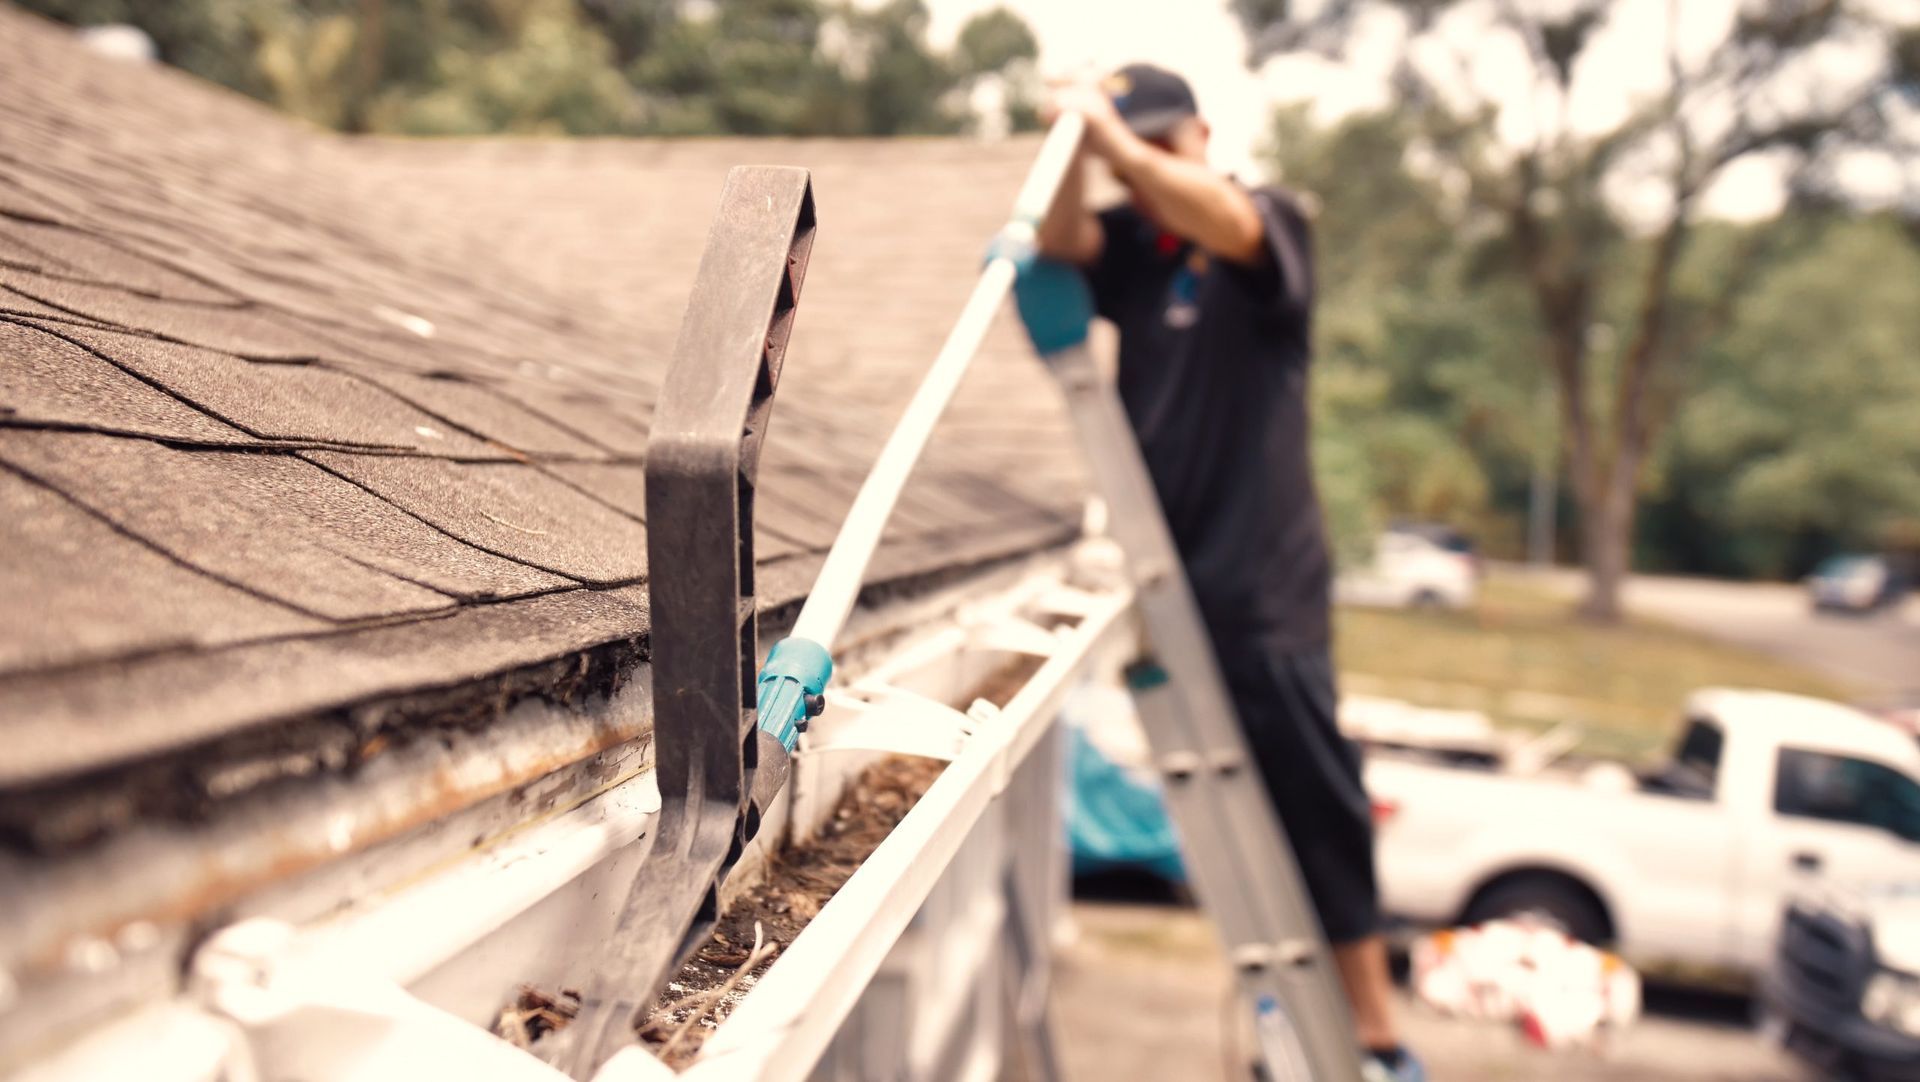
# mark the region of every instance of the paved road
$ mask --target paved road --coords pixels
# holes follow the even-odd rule
[[[1902,608],[1865,617],[1813,613],[1803,587],[1780,584],[1758,584],[1657,576],[1634,576],[1623,597],[1630,611],[1799,662],[1858,688],[1863,699],[1873,703],[1920,702],[1920,596],[1910,598]],[[1499,573],[1534,577],[1571,597],[1578,596],[1585,586],[1579,573],[1559,569],[1543,573],[1516,567],[1502,567]]]
[[[1222,1034],[1228,1004],[1226,966],[1204,918],[1193,909],[1132,903],[1081,903],[1073,908],[1079,938],[1061,954],[1055,976],[1055,1025],[1068,1082],[1212,1082],[1245,1082],[1245,1075],[1232,1070]],[[1604,1056],[1580,1052],[1551,1053],[1529,1047],[1508,1027],[1448,1020],[1404,1004],[1403,1022],[1409,1044],[1420,1052],[1435,1082],[1790,1082],[1802,1075],[1745,1023],[1743,1006],[1668,996]]]

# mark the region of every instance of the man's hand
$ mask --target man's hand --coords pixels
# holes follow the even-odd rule
[[[1049,125],[1067,112],[1080,113],[1086,124],[1085,148],[1110,162],[1128,148],[1128,141],[1137,141],[1119,114],[1107,93],[1095,82],[1083,80],[1054,84],[1043,110],[1043,120]]]
[[[1043,113],[1049,123],[1066,112],[1078,112],[1086,122],[1083,149],[1102,158],[1115,178],[1130,191],[1134,203],[1161,229],[1183,238],[1224,259],[1246,266],[1257,266],[1268,259],[1263,220],[1250,194],[1233,182],[1212,172],[1201,153],[1173,150],[1160,141],[1149,142],[1134,134],[1098,82],[1078,80],[1054,86]],[[1045,254],[1083,267],[1092,264],[1105,244],[1098,221],[1085,211],[1078,157],[1059,198],[1040,231],[1040,248]]]
[[[1108,96],[1092,81],[1053,83],[1041,114],[1049,126],[1068,111],[1080,114],[1086,123],[1083,138],[1050,209],[1038,228],[1038,245],[1042,255],[1077,266],[1089,266],[1099,258],[1105,241],[1099,221],[1085,207],[1084,161],[1088,153],[1110,155],[1116,135],[1131,137]]]

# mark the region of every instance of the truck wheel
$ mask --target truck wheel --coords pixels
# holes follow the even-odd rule
[[[1497,882],[1483,889],[1468,906],[1462,920],[1469,925],[1497,919],[1532,920],[1560,929],[1572,937],[1590,944],[1604,944],[1611,936],[1610,923],[1601,905],[1586,889],[1570,880],[1547,876],[1524,876]]]

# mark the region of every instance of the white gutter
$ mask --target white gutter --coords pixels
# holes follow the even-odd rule
[[[1052,726],[1071,681],[1109,636],[1123,630],[1132,594],[1116,590],[1098,598],[1081,623],[1059,641],[1055,652],[1003,709],[983,720],[963,749],[922,798],[775,963],[706,1044],[686,1077],[697,1079],[805,1079],[891,949],[990,802],[1004,789],[1011,773]],[[641,1077],[616,1070],[631,1057],[621,1057],[598,1076],[604,1082]]]

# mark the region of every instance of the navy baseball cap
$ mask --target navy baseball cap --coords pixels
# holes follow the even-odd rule
[[[1196,100],[1188,83],[1178,75],[1153,65],[1137,63],[1122,68],[1102,82],[1122,119],[1134,133],[1144,139],[1157,139],[1165,136],[1186,119],[1198,115]]]

